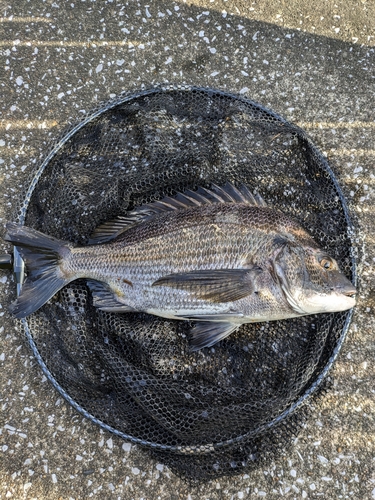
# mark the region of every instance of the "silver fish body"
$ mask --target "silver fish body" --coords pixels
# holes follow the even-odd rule
[[[167,318],[196,320],[192,333],[192,348],[197,349],[212,345],[228,335],[243,323],[284,319],[309,314],[347,310],[355,305],[355,289],[339,269],[336,262],[320,249],[311,236],[295,221],[278,211],[266,206],[262,199],[254,196],[243,186],[236,188],[229,184],[223,188],[215,187],[211,190],[200,189],[196,192],[191,191],[139,208],[127,216],[105,224],[96,231],[91,245],[80,247],[51,238],[31,229],[9,224],[6,239],[16,245],[26,263],[28,275],[21,294],[13,306],[15,316],[24,317],[37,309],[64,285],[78,278],[86,278],[93,297],[93,304],[100,309],[116,312],[140,311]]]

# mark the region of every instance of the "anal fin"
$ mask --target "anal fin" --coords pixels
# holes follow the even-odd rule
[[[87,280],[87,284],[92,294],[94,307],[104,311],[111,312],[135,312],[135,309],[125,304],[119,300],[111,289],[104,283],[92,280]]]

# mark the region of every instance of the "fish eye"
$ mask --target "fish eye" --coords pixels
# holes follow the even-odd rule
[[[332,260],[328,257],[322,257],[319,262],[321,266],[322,267],[326,270],[331,270],[334,268],[334,264]]]

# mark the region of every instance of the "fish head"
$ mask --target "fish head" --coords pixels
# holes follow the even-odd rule
[[[300,315],[343,311],[354,307],[356,302],[355,297],[356,289],[340,269],[337,262],[323,250],[312,246],[305,247],[286,243],[277,253],[273,261],[273,271],[288,303]]]

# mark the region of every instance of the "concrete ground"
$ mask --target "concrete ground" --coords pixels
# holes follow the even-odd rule
[[[262,0],[233,0],[145,1],[45,0],[0,1],[1,104],[0,141],[0,227],[11,217],[17,195],[48,145],[66,126],[94,106],[124,91],[163,82],[188,83],[240,92],[305,128],[318,146],[325,153],[340,182],[356,221],[360,251],[360,288],[357,306],[347,340],[332,373],[334,386],[314,414],[291,451],[251,475],[226,478],[193,487],[175,476],[167,467],[150,459],[144,451],[104,432],[75,412],[51,387],[33,358],[17,323],[6,310],[16,290],[10,272],[0,271],[0,310],[2,406],[0,428],[0,499],[186,499],[288,498],[375,499],[375,408],[374,357],[375,353],[374,232],[374,170],[375,4],[370,0]],[[9,246],[2,242],[0,251],[9,251]]]

